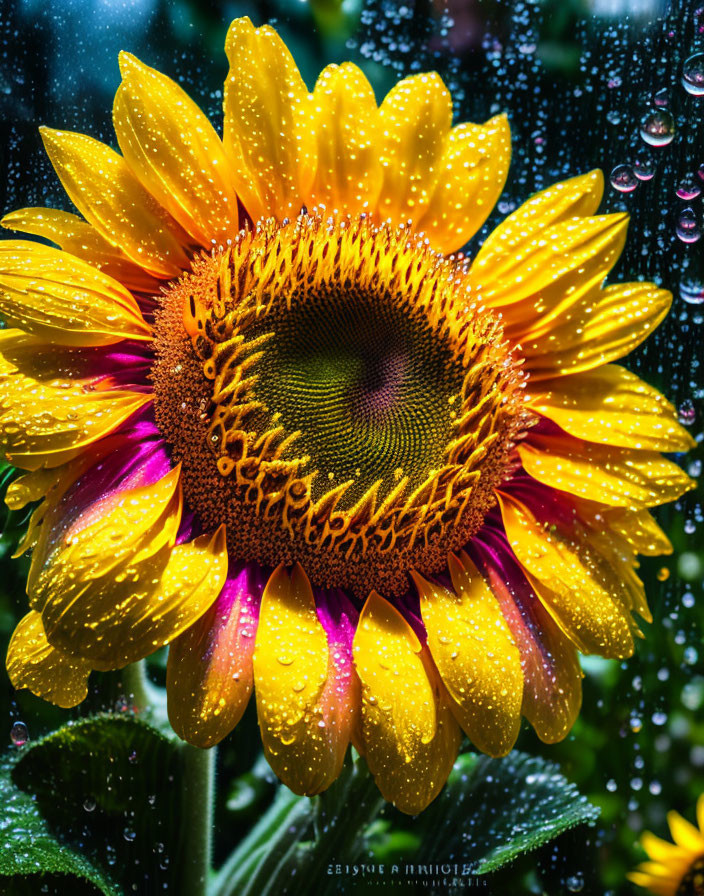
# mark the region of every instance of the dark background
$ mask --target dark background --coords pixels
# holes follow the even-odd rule
[[[513,161],[505,194],[473,245],[504,215],[536,190],[554,181],[599,166],[607,176],[618,164],[653,170],[653,177],[626,194],[607,185],[604,211],[628,210],[632,216],[627,247],[610,280],[652,279],[674,292],[673,312],[655,335],[628,360],[629,366],[668,395],[701,446],[681,462],[695,478],[701,471],[703,377],[701,367],[704,302],[704,240],[686,243],[676,234],[683,211],[702,230],[702,199],[679,199],[676,190],[685,177],[704,188],[704,97],[690,96],[680,83],[684,60],[704,48],[704,9],[695,1],[665,5],[657,0],[547,0],[528,2],[409,0],[405,3],[279,0],[228,3],[149,0],[1,1],[0,6],[0,210],[36,205],[71,208],[42,150],[37,130],[40,124],[86,132],[112,145],[111,100],[119,81],[117,54],[123,48],[180,81],[220,129],[223,80],[227,69],[223,47],[227,24],[237,14],[276,25],[292,51],[310,88],[326,63],[351,59],[363,68],[381,98],[398,77],[417,71],[438,69],[454,94],[456,120],[482,121],[499,111],[508,111],[513,133]],[[695,799],[704,789],[704,606],[702,591],[704,552],[701,496],[695,492],[657,514],[676,548],[673,557],[644,560],[642,570],[655,620],[629,663],[585,659],[584,710],[567,741],[547,749],[526,728],[518,746],[550,757],[603,811],[598,827],[576,832],[521,861],[503,877],[500,892],[632,893],[623,875],[642,857],[635,840],[644,827],[665,835],[665,812],[674,807],[693,820]],[[217,796],[216,860],[253,822],[274,789],[264,772],[249,773],[259,751],[254,714],[250,712],[221,750]],[[5,687],[2,708],[8,747],[11,724],[22,719],[33,738],[90,707],[105,707],[105,683],[97,682],[88,705],[67,714]],[[11,519],[0,548],[0,651],[25,609],[23,562],[9,560],[20,519]],[[672,116],[675,137],[668,146],[650,147],[639,136],[642,117],[659,108]],[[422,833],[422,822],[391,815],[398,835]],[[150,665],[155,679],[163,673],[163,656]]]

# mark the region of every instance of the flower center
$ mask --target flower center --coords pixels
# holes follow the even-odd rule
[[[704,856],[699,856],[693,862],[678,885],[675,896],[704,896]]]
[[[157,316],[154,378],[157,421],[183,471],[185,498],[207,528],[226,522],[231,555],[267,565],[300,561],[315,585],[348,588],[364,597],[373,587],[391,595],[406,591],[411,568],[428,574],[443,568],[448,551],[461,548],[478,528],[494,500],[493,489],[508,475],[513,440],[526,424],[517,365],[504,343],[498,319],[478,306],[466,287],[463,267],[430,251],[420,237],[361,219],[333,222],[303,213],[295,222],[261,224],[255,232],[240,232],[231,248],[195,263],[194,270],[171,287]]]

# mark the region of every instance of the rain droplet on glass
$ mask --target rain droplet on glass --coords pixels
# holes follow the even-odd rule
[[[682,84],[687,92],[691,95],[696,96],[700,96],[704,95],[704,52],[699,52],[688,57],[683,64],[682,79]]]
[[[655,171],[655,166],[653,160],[648,153],[642,152],[636,158],[633,167],[635,175],[640,181],[648,181],[653,178]]]
[[[680,212],[677,221],[676,232],[679,239],[683,242],[690,244],[698,241],[701,236],[701,227],[695,212],[691,207],[687,207]]]
[[[690,201],[697,198],[701,193],[701,184],[698,179],[693,175],[686,175],[680,182],[677,188],[676,193],[679,198],[686,201]]]
[[[25,723],[21,721],[17,721],[12,726],[10,732],[10,737],[11,741],[14,745],[19,747],[24,745],[29,739],[29,734],[28,729]]]
[[[704,303],[704,282],[695,278],[685,277],[680,281],[679,288],[680,298],[688,304],[696,305],[700,305]]]
[[[633,169],[630,165],[622,164],[615,167],[612,171],[610,177],[610,182],[613,188],[623,193],[629,193],[636,189],[639,182]]]
[[[642,139],[649,145],[657,147],[662,147],[670,144],[674,138],[675,134],[675,123],[673,117],[670,112],[665,109],[660,108],[656,108],[647,112],[641,120],[640,127],[640,134]]]

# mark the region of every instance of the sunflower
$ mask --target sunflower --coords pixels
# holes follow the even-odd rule
[[[7,662],[11,682],[67,708],[85,698],[89,671],[120,669],[168,644],[167,694],[170,723],[181,738],[206,749],[233,731],[254,689],[264,751],[274,771],[296,793],[318,794],[338,777],[349,742],[363,755],[383,795],[408,814],[420,811],[438,794],[453,764],[464,732],[478,749],[496,757],[511,751],[524,715],[545,743],[565,738],[581,707],[579,651],[624,659],[633,652],[634,612],[650,619],[635,556],[672,550],[648,509],[678,497],[693,483],[661,453],[688,450],[693,442],[661,394],[615,362],[636,346],[664,319],[672,296],[651,283],[602,284],[624,245],[627,215],[595,215],[604,185],[598,170],[563,182],[532,197],[492,233],[471,262],[457,252],[482,226],[503,188],[511,154],[507,117],[453,126],[451,96],[437,73],[414,75],[397,83],[379,106],[364,74],[352,64],[327,66],[310,94],[278,33],[242,18],[228,30],[223,139],[177,84],[125,53],[113,110],[119,153],[86,135],[42,128],[44,146],[79,215],[39,207],[11,212],[2,224],[59,245],[12,239],[0,247],[0,311],[11,328],[0,333],[1,433],[7,459],[28,472],[11,485],[7,499],[13,509],[38,501],[20,551],[32,550],[28,587],[30,609],[13,634]]]
[[[697,814],[698,828],[686,820],[678,813],[674,811],[669,812],[667,818],[674,844],[664,840],[647,831],[642,835],[641,844],[650,859],[628,875],[631,881],[658,896],[704,896],[704,794],[697,801]]]

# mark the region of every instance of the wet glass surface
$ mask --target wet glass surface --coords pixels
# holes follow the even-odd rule
[[[678,462],[695,478],[701,476],[704,381],[701,362],[704,319],[704,10],[699,1],[663,3],[658,0],[482,0],[409,0],[404,4],[388,0],[212,2],[2,0],[0,7],[0,205],[3,211],[34,205],[73,210],[41,146],[38,125],[81,131],[115,146],[111,120],[112,99],[119,82],[117,51],[125,49],[179,81],[221,132],[222,84],[228,68],[223,45],[228,22],[239,14],[274,24],[289,46],[310,89],[325,64],[351,59],[367,73],[379,100],[400,77],[421,71],[438,70],[453,94],[454,120],[480,122],[506,111],[512,130],[512,162],[505,190],[491,216],[465,250],[471,258],[491,230],[532,193],[556,181],[599,167],[607,179],[602,212],[629,212],[628,241],[610,282],[649,279],[674,293],[671,313],[655,334],[628,357],[627,366],[666,394],[699,447]],[[656,513],[676,550],[670,557],[643,558],[641,570],[654,619],[629,662],[585,658],[584,708],[570,736],[559,745],[546,746],[524,725],[518,749],[550,760],[602,813],[594,826],[581,825],[487,876],[486,893],[635,893],[624,876],[643,857],[635,842],[644,828],[666,836],[665,813],[674,808],[693,821],[696,798],[704,789],[704,594],[704,524],[700,492],[694,491]],[[59,780],[41,782],[40,802],[54,786],[81,794],[76,813],[55,821],[72,842],[87,843],[88,853],[106,847],[108,873],[129,864],[126,892],[178,892],[179,833],[170,817],[169,783],[159,780],[150,791],[149,776],[163,771],[158,757],[121,764],[106,786],[121,797],[114,811],[96,803],[79,762],[66,762]],[[275,796],[275,779],[261,758],[254,705],[219,750],[215,795],[214,860],[218,866],[248,833]],[[120,688],[109,675],[97,676],[86,704],[64,712],[11,688],[3,675],[1,711],[8,756],[66,722],[98,710],[131,709],[119,703]],[[413,820],[386,808],[359,860],[378,865],[408,856],[429,833],[424,814]],[[0,543],[0,642],[3,650],[18,619],[24,614],[26,562],[9,560],[24,521],[14,514]],[[379,880],[348,871],[330,875],[329,868],[345,850],[335,846],[309,872],[305,886],[293,876],[285,885],[289,893],[331,887],[354,893],[380,887]],[[502,784],[486,788],[451,821],[456,832],[471,813],[491,813],[492,807],[518,797]],[[454,892],[433,878],[405,880],[405,892]],[[157,653],[148,665],[153,682],[164,683],[166,657]],[[300,841],[325,841],[325,823],[300,828]],[[0,809],[0,852],[19,848],[17,839],[4,843]],[[99,754],[109,770],[111,745],[105,742]],[[342,797],[335,809],[342,818],[349,809]],[[462,837],[452,859],[463,862]],[[360,833],[342,830],[342,843]],[[46,886],[64,886],[56,876]],[[181,774],[176,760],[170,775]]]

